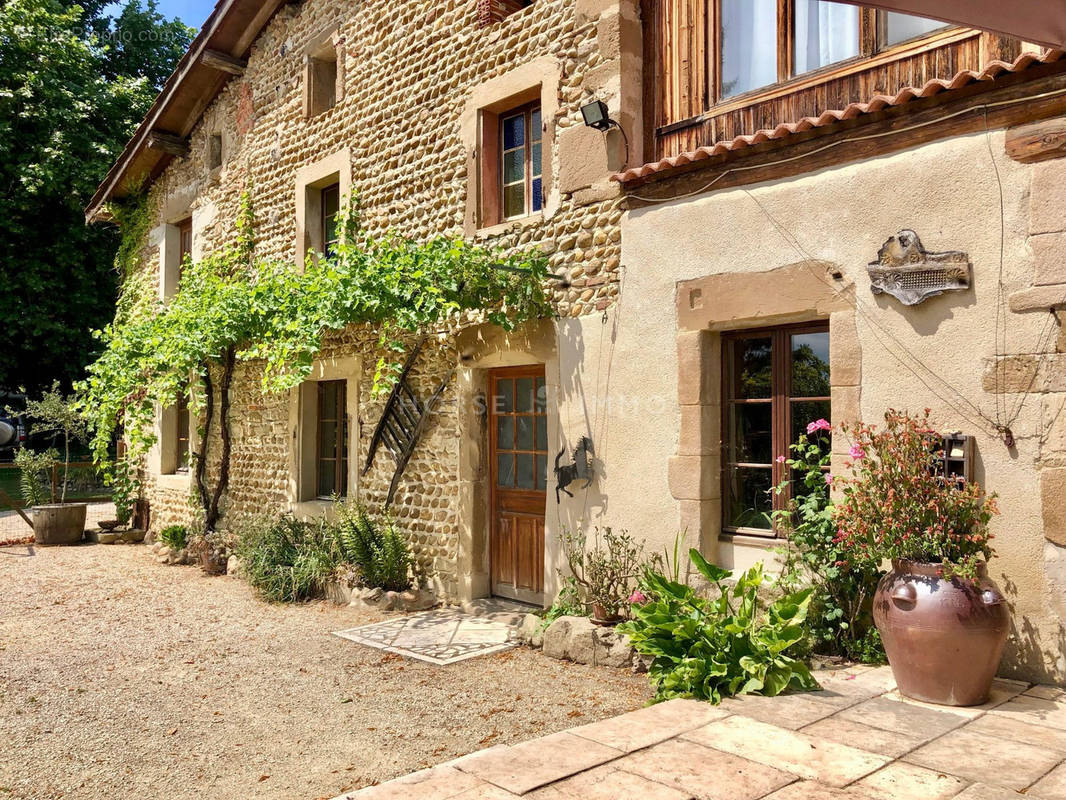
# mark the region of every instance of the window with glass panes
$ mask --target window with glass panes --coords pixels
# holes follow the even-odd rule
[[[346,380],[322,381],[317,384],[316,478],[317,496],[325,500],[334,496],[343,497],[347,495],[348,472],[348,450],[346,416]]]
[[[323,244],[323,252],[328,256],[332,256],[339,239],[338,217],[340,206],[340,187],[338,183],[321,189],[321,240]]]
[[[876,52],[947,27],[946,23],[894,12],[885,12],[827,0],[708,0],[709,19],[718,21],[711,26],[713,42],[718,44],[709,50],[717,55],[717,68],[711,88],[713,103],[778,83],[821,68],[860,56],[871,56]]]
[[[510,219],[522,217],[541,211],[543,205],[542,134],[541,111],[539,105],[530,105],[502,115],[500,119],[500,200],[503,219]]]
[[[811,423],[823,418],[831,423],[829,340],[828,324],[813,324],[726,334],[723,338],[723,529],[729,532],[774,535],[773,512],[788,507],[789,493],[774,494],[773,488],[791,477],[784,460],[791,457],[790,448]],[[827,432],[819,435],[827,453],[831,443]]]
[[[494,451],[496,456],[495,475],[497,489],[545,491],[547,487],[547,456],[548,444],[545,378],[530,376],[506,377],[495,379],[492,415],[495,420]]]
[[[191,422],[188,390],[187,388],[179,393],[176,411],[176,472],[187,472],[190,466],[190,442]]]

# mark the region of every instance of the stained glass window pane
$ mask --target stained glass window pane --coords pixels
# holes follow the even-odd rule
[[[518,149],[504,154],[504,172],[503,183],[508,184],[525,181],[525,149]]]
[[[503,128],[504,150],[509,150],[515,148],[524,146],[525,142],[525,114],[515,116],[506,118],[503,123]]]
[[[516,217],[525,215],[525,187],[524,182],[510,186],[504,188],[504,216],[508,218]]]
[[[532,181],[532,209],[534,212],[542,210],[543,205],[542,192],[542,178],[538,178]]]

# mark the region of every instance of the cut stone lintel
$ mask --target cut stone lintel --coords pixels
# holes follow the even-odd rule
[[[1056,284],[1052,285],[1037,286],[1010,294],[1009,303],[1010,310],[1014,312],[1047,311],[1066,306],[1066,284]]]

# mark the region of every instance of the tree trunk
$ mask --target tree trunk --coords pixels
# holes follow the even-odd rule
[[[197,454],[195,476],[197,493],[206,518],[210,510],[210,496],[206,481],[206,475],[207,459],[214,416],[214,390],[209,363],[204,363],[203,368],[203,375],[205,402],[204,433],[200,443],[200,453]]]
[[[220,432],[222,447],[218,481],[206,515],[206,527],[209,532],[213,532],[221,515],[219,509],[220,502],[228,487],[232,446],[232,434],[230,426],[230,390],[235,369],[236,349],[231,345],[224,354],[220,387]]]

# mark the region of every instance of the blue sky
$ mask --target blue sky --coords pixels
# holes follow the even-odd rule
[[[198,29],[206,19],[214,8],[215,0],[158,0],[158,11],[168,18],[178,17],[188,26]],[[117,14],[125,2],[116,2],[108,9],[109,13]]]

